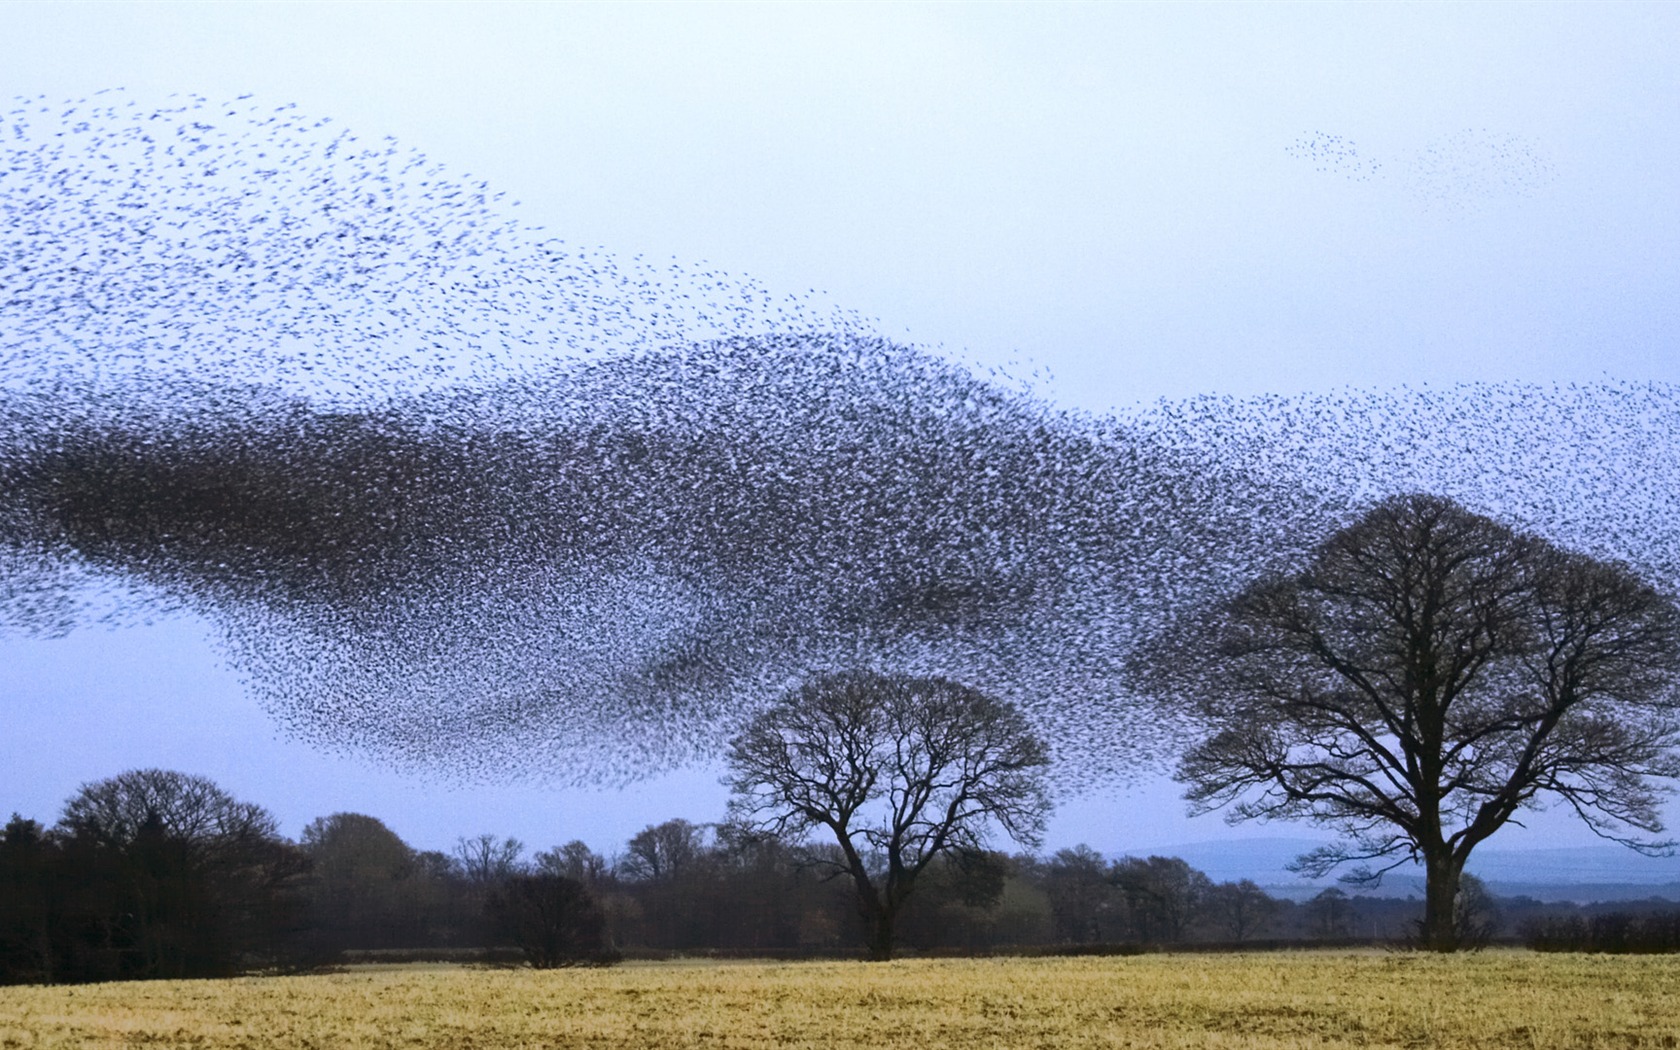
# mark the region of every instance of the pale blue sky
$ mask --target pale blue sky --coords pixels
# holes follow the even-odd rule
[[[388,134],[519,199],[522,218],[576,244],[712,264],[790,293],[816,287],[896,334],[988,364],[1023,359],[1052,371],[1046,395],[1094,411],[1207,392],[1241,395],[1476,381],[1680,380],[1680,6],[1670,5],[540,5],[13,3],[0,10],[0,95],[67,99],[118,86],[146,99],[178,92],[289,103],[375,138]],[[288,831],[337,808],[371,812],[426,847],[482,830],[517,835],[538,847],[579,836],[609,850],[645,823],[672,815],[714,820],[724,799],[711,770],[680,774],[618,793],[505,787],[447,790],[282,740],[190,621],[0,644],[0,806],[49,820],[80,781],[147,764],[204,773],[280,814]],[[1184,819],[1171,786],[1152,781],[1131,794],[1068,804],[1052,828],[1052,844],[1129,848],[1229,834],[1217,818]],[[1586,840],[1572,825],[1542,821],[1547,844]]]

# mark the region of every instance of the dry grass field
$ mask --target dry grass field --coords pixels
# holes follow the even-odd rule
[[[1680,957],[1551,956],[1506,951],[1446,958],[1374,951],[1065,959],[910,960],[883,965],[826,962],[634,964],[611,970],[542,972],[434,966],[373,967],[322,976],[41,988],[0,988],[0,1047],[44,1047],[521,1048],[869,1048],[873,1050],[1010,1047],[1322,1047],[1631,1048],[1680,1046]]]

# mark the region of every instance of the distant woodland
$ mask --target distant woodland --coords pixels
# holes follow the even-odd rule
[[[679,954],[859,957],[865,938],[852,888],[811,862],[825,847],[677,819],[648,827],[608,855],[575,840],[543,851],[492,834],[461,838],[450,852],[414,849],[375,817],[341,812],[310,823],[298,841],[283,838],[266,809],[234,800],[204,779],[149,769],[86,786],[52,827],[14,815],[0,836],[0,981],[38,983],[201,976],[317,968],[360,959],[464,958],[554,965]],[[1082,845],[1043,856],[965,850],[943,858],[919,885],[900,924],[900,942],[912,953],[1127,952],[1166,948],[1227,949],[1313,944],[1404,943],[1415,934],[1423,902],[1329,888],[1305,903],[1277,899],[1249,881],[1217,883],[1179,859],[1157,856],[1108,858]],[[1536,948],[1652,951],[1680,948],[1680,915],[1669,902],[1585,906],[1489,897],[1478,885],[1465,895],[1467,929],[1485,941],[1525,942]],[[560,902],[558,952],[542,956],[540,899]]]

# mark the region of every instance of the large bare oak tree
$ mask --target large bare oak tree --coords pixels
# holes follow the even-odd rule
[[[1228,819],[1307,819],[1342,832],[1341,843],[1300,858],[1301,870],[1316,876],[1350,863],[1352,879],[1374,879],[1404,862],[1422,863],[1427,885],[1421,943],[1439,951],[1460,946],[1454,910],[1466,861],[1474,849],[1526,808],[1566,804],[1601,835],[1643,850],[1663,849],[1660,804],[1679,768],[1676,674],[1680,669],[1680,614],[1672,601],[1622,566],[1570,552],[1427,494],[1388,499],[1321,543],[1301,572],[1258,580],[1221,605],[1170,630],[1139,659],[1140,682],[1190,701],[1206,732],[1177,768],[1194,809],[1229,808]]]
[[[918,878],[940,854],[979,849],[993,824],[1025,846],[1039,843],[1050,804],[1043,776],[1049,752],[1016,707],[951,680],[855,671],[815,677],[758,715],[730,745],[731,817],[744,826],[774,835],[798,837],[820,829],[833,836],[839,852],[811,858],[854,883],[871,959],[892,958],[897,920]]]

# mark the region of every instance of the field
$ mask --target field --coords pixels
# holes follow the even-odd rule
[[[1058,959],[911,960],[882,965],[825,962],[633,964],[610,970],[541,972],[440,966],[368,967],[331,975],[44,988],[0,988],[0,1047],[96,1047],[469,1048],[869,1048],[873,1050],[1010,1047],[1586,1047],[1680,1047],[1680,958],[1489,953],[1445,958],[1372,951]]]

